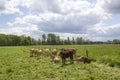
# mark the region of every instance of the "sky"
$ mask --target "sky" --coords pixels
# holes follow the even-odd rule
[[[87,39],[95,41],[104,41],[116,39],[120,39],[120,0],[0,0],[0,33],[5,34],[9,34],[22,35],[31,36],[31,37],[36,39],[41,38],[41,35],[44,34],[53,33],[59,36],[63,39],[65,39],[68,37],[72,38],[73,37],[82,37],[85,39]]]

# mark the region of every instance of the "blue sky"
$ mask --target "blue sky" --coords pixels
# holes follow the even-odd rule
[[[30,36],[37,39],[41,37],[42,34],[54,33],[58,35],[62,38],[64,39],[68,37],[82,37],[85,39],[89,39],[95,41],[103,41],[115,39],[120,39],[120,0],[0,0],[0,33],[7,34],[23,35]]]

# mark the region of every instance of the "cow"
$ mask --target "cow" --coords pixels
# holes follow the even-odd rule
[[[51,57],[52,62],[56,63],[60,62],[60,59],[56,56],[54,54],[50,54],[50,59]]]
[[[44,52],[40,49],[36,51],[36,55],[39,59],[39,56]]]
[[[79,62],[80,61],[84,63],[91,63],[91,59],[87,58],[89,57],[81,56],[77,56],[76,60]]]
[[[66,49],[62,48],[61,51],[72,51],[75,59],[76,59],[76,53],[77,49],[73,48],[70,48]]]
[[[70,50],[64,50],[60,51],[60,52],[59,56],[62,58],[62,66],[65,65],[66,58],[70,58],[70,64],[73,64],[73,59],[74,51]]]
[[[48,49],[43,49],[43,53],[45,56],[49,56],[50,52],[50,50]]]
[[[36,49],[32,48],[31,50],[30,48],[30,57],[36,56],[36,51],[37,53]]]
[[[56,50],[58,49],[53,49],[51,53],[53,53],[51,54],[57,56],[58,51]]]
[[[40,49],[36,49],[32,48],[31,50],[30,48],[30,57],[34,57],[33,56],[37,57],[44,52]]]
[[[60,61],[61,60],[57,57],[56,56],[53,60],[54,63],[59,63]]]

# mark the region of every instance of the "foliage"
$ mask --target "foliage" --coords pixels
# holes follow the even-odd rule
[[[23,36],[11,35],[0,34],[0,46],[15,46],[28,45],[34,45],[39,44],[37,43],[39,42],[34,39],[28,36],[28,37],[21,35]]]
[[[120,44],[120,40],[116,39],[115,39],[112,41],[108,40],[110,41],[104,42],[99,41],[95,42],[88,40],[86,40],[81,37],[73,38],[67,37],[67,39],[61,39],[60,36],[58,36],[52,33],[50,33],[46,35],[44,34],[42,34],[42,39],[40,39],[36,40],[32,38],[29,36],[23,36],[25,35],[20,36],[14,35],[10,35],[0,34],[0,46],[18,46],[25,45],[23,46],[32,45],[75,45],[90,44]]]

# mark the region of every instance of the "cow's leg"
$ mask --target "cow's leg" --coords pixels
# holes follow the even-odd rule
[[[36,58],[38,53],[36,52],[35,52],[35,56]]]
[[[40,57],[40,53],[37,53],[37,59],[41,58]]]
[[[83,59],[84,64],[87,62],[85,61],[87,60]]]
[[[36,51],[34,54],[34,57],[36,57]]]
[[[76,52],[74,55],[75,61],[77,59],[76,56]]]
[[[30,52],[30,57],[33,57],[33,52]]]
[[[70,58],[70,64],[73,64],[74,63],[72,58],[71,60]]]
[[[71,56],[70,59],[70,64],[71,64],[75,63],[73,61],[73,56]]]
[[[65,64],[66,59],[64,58],[62,58],[62,65],[66,65]]]

